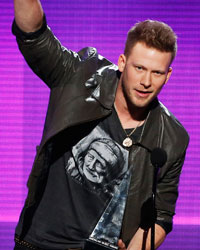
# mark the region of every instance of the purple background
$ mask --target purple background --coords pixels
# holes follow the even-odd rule
[[[200,187],[199,181],[200,179],[199,156],[200,143],[199,139],[200,131],[200,51],[199,47],[200,41],[200,4],[199,0],[184,1],[178,0],[159,1],[155,0],[149,1],[131,1],[103,0],[99,1],[91,0],[81,0],[69,1],[59,0],[55,1],[43,1],[43,6],[47,16],[48,24],[62,43],[70,49],[77,51],[86,46],[93,46],[97,48],[99,53],[116,63],[119,55],[123,50],[127,32],[134,23],[146,19],[155,19],[168,23],[178,35],[178,55],[173,65],[173,74],[160,95],[160,100],[173,112],[186,128],[190,135],[190,144],[180,180],[180,193],[177,205],[176,214],[174,218],[174,229],[160,249],[200,249],[199,235],[200,231],[200,201],[199,197]],[[0,250],[12,249],[14,229],[27,192],[26,185],[27,178],[31,168],[35,153],[35,147],[40,141],[47,106],[49,90],[31,71],[27,66],[18,49],[14,37],[11,33],[11,25],[13,17],[13,1],[1,0],[0,5],[1,12],[0,19],[0,73],[1,77],[0,90]]]

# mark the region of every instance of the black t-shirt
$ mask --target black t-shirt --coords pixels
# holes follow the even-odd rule
[[[128,168],[128,159],[129,151],[121,145],[126,136],[114,109],[111,115],[104,119],[74,127],[70,130],[67,130],[55,138],[48,146],[48,152],[51,156],[48,178],[45,190],[40,203],[34,215],[30,229],[25,238],[28,242],[45,249],[61,249],[82,247],[85,241],[89,236],[114,193],[116,188],[120,183],[124,175]],[[20,234],[23,221],[23,210],[16,230],[16,234]],[[142,127],[138,127],[132,136],[133,140],[137,139],[141,132]]]

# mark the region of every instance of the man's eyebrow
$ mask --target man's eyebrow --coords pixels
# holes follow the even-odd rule
[[[159,70],[152,70],[152,72],[156,73],[157,72],[161,74],[165,74],[166,72],[167,71]]]
[[[145,70],[147,70],[147,66],[146,68],[144,65],[137,63],[133,63],[133,66],[136,67],[140,67],[144,69]],[[153,72],[159,72],[161,74],[165,74],[166,72],[162,70],[157,69],[159,70],[154,69],[156,70],[150,70]]]
[[[139,67],[145,70],[146,70],[148,69],[144,66],[140,64],[134,63],[131,64],[135,67]]]

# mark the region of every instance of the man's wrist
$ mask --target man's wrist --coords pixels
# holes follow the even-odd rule
[[[18,39],[23,40],[32,40],[37,38],[45,31],[47,27],[47,23],[45,13],[43,17],[43,22],[41,28],[40,27],[37,31],[33,32],[28,32],[28,33],[21,30],[16,23],[15,18],[12,25],[12,32]]]

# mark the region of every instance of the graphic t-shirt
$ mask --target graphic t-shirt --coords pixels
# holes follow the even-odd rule
[[[54,139],[48,148],[51,158],[48,179],[42,199],[33,217],[31,226],[25,238],[29,242],[42,248],[49,249],[61,249],[82,247],[85,241],[90,235],[123,178],[128,169],[128,159],[129,151],[122,146],[122,142],[125,137],[125,133],[114,109],[111,115],[104,119],[75,127]],[[23,211],[16,230],[16,234],[20,234],[23,220]],[[133,135],[133,141],[140,133],[142,128],[138,128]]]

